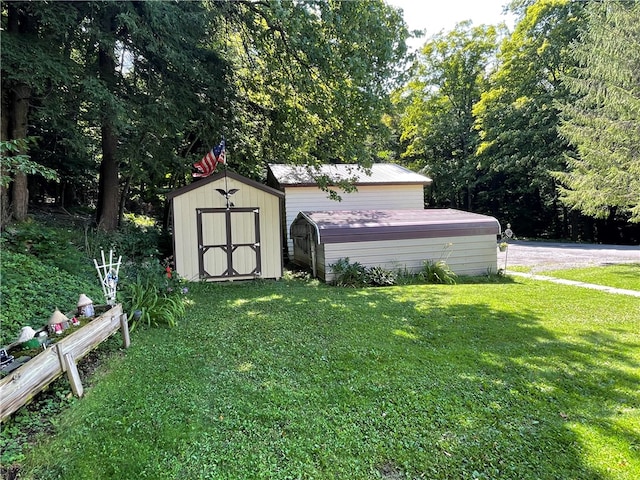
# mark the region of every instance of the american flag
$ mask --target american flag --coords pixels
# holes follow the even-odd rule
[[[193,173],[193,177],[206,177],[212,174],[215,170],[218,163],[226,164],[226,159],[225,142],[223,139],[217,146],[211,149],[200,161],[193,164],[198,172]]]

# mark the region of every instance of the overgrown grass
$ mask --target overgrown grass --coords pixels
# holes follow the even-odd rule
[[[640,262],[633,264],[619,264],[600,267],[594,267],[571,269],[542,272],[542,274],[559,278],[625,289],[640,291]]]
[[[178,328],[139,330],[127,355],[107,362],[101,381],[59,418],[57,435],[43,440],[25,459],[22,479],[123,479],[347,478],[514,479],[640,479],[640,334],[638,330],[640,302],[636,299],[566,286],[505,278],[502,283],[446,285],[417,285],[368,289],[341,289],[312,282],[292,281],[197,285],[191,288],[195,304]]]

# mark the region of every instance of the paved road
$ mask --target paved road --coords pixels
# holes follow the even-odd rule
[[[621,263],[640,263],[640,246],[629,246],[557,243],[517,241],[511,241],[507,252],[498,252],[498,268],[504,268],[505,256],[507,261],[507,268],[515,266],[527,266],[532,267],[532,273],[555,269],[605,265]]]

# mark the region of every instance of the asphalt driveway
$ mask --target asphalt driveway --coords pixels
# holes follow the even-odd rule
[[[630,246],[587,244],[577,244],[542,242],[520,241],[510,241],[508,252],[498,252],[498,268],[504,268],[506,256],[507,268],[517,266],[525,266],[532,267],[532,273],[548,270],[592,266],[598,266],[623,263],[640,263],[640,246]]]

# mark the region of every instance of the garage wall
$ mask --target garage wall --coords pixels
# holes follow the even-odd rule
[[[384,209],[392,210],[419,209],[424,209],[424,185],[414,185],[391,185],[359,186],[357,192],[344,193],[340,192],[343,201],[338,202],[328,198],[328,193],[321,190],[316,186],[290,187],[285,187],[285,207],[286,233],[289,258],[294,258],[293,243],[289,236],[291,224],[296,218],[299,212],[306,211],[341,210],[361,210]]]
[[[389,270],[407,270],[414,273],[421,269],[425,260],[445,260],[449,267],[458,275],[480,275],[497,271],[497,252],[495,235],[477,235],[473,236],[444,237],[431,239],[427,238],[385,241],[360,242],[325,244],[317,245],[316,255],[317,261],[317,276],[328,282],[334,280],[329,266],[341,258],[349,258],[350,262],[358,262],[367,267],[380,266]]]

